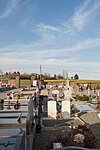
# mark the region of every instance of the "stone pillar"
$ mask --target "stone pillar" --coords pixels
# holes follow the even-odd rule
[[[69,88],[69,80],[67,78],[66,83],[66,87]]]
[[[20,86],[20,77],[18,76],[16,76],[15,83],[16,88],[19,88]]]

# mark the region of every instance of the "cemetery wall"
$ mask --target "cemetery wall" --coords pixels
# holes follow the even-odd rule
[[[7,84],[18,88],[21,87],[26,87],[31,85],[31,80],[29,79],[21,79],[17,77],[14,79],[6,79],[0,80],[2,83],[3,84]]]
[[[1,80],[0,78],[0,82],[2,82],[4,84],[8,84],[8,79],[3,79]]]
[[[82,85],[87,84],[92,86],[93,87],[97,87],[98,84],[100,87],[100,80],[69,80],[69,85],[72,86],[76,86],[78,84]],[[66,84],[66,80],[44,80],[48,85],[52,84],[52,85],[56,84],[57,85],[62,84],[60,83]]]
[[[7,79],[3,79],[1,80],[0,78],[0,82],[2,82],[2,84],[8,84],[12,86],[14,86],[18,88],[19,87],[27,87],[31,85],[32,85],[33,78],[29,79],[21,79],[17,77],[14,79],[9,79],[5,78]],[[97,87],[99,85],[100,88],[100,80],[69,80],[69,85],[71,86],[75,86],[77,84],[83,85],[86,84],[91,85],[93,87]],[[64,83],[62,84],[66,84],[66,80],[45,80],[43,81],[49,85],[56,85],[54,84],[58,85]]]
[[[17,80],[13,79],[9,79],[11,80],[8,80],[8,84],[12,86],[16,87],[16,82],[15,81]]]
[[[31,84],[31,80],[26,79],[28,80],[26,80],[24,79],[20,79],[20,87],[24,87],[22,88],[30,86]]]

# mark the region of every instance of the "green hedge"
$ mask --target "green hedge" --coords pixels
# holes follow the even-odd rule
[[[76,100],[83,101],[88,101],[89,99],[90,98],[86,95],[81,96],[77,95],[76,96]]]

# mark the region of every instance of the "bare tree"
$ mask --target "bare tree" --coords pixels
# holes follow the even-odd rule
[[[75,73],[74,79],[77,80],[79,79],[79,76],[76,74]]]
[[[4,75],[3,74],[3,72],[0,68],[0,76]]]

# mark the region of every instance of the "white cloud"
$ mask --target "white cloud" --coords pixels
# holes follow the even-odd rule
[[[93,1],[89,0],[85,0],[82,5],[78,8],[77,9],[74,14],[71,20],[73,27],[74,27],[79,30],[83,28],[83,27],[86,23],[87,22],[89,21],[91,17],[89,16],[93,15],[93,14],[96,10],[100,8],[100,1],[98,1],[96,0],[94,4]],[[92,1],[92,5],[91,3]]]
[[[63,68],[67,68],[68,69],[70,73],[75,73],[76,71],[81,75],[81,79],[83,77],[87,77],[87,74],[82,74],[81,70],[89,72],[97,72],[97,70],[100,70],[100,62],[96,62],[91,61],[89,62],[85,62],[82,55],[82,51],[83,49],[86,50],[93,48],[100,47],[100,39],[88,39],[86,40],[76,44],[72,47],[67,47],[63,49],[49,49],[45,47],[45,49],[35,49],[34,44],[34,43],[19,45],[13,45],[0,49],[1,50],[0,55],[0,61],[1,69],[4,70],[9,69],[7,70],[12,70],[13,67],[13,70],[26,70],[26,72],[32,72],[33,65],[34,66],[38,66],[38,68],[40,64],[46,68],[46,66],[51,66],[51,70],[48,71],[53,72],[60,73]],[[46,70],[43,71],[46,72]],[[37,70],[40,68],[36,69]]]
[[[36,24],[36,29],[37,30],[32,30],[35,31],[38,30],[36,31],[43,32],[59,32],[59,29],[56,27],[42,23],[41,23],[37,25]]]
[[[87,39],[83,41],[80,42],[73,47],[73,49],[80,50],[84,49],[88,50],[89,49],[96,48],[100,47],[100,38],[91,38],[93,39],[90,38],[88,39]]]
[[[14,14],[14,9],[15,9],[19,0],[10,0],[10,2],[7,6],[7,8],[5,8],[4,12],[0,15],[0,19],[6,18],[12,14],[13,12]]]
[[[60,31],[59,27],[54,26],[42,23],[38,23],[40,24],[35,25],[33,30],[31,31],[37,35],[39,36],[37,37],[40,37],[38,44],[42,46],[45,45],[51,45],[52,43],[52,45],[56,42],[57,38],[57,35]]]
[[[64,40],[68,38],[70,38],[74,36],[76,36],[79,31],[83,31],[85,26],[90,22],[88,21],[92,21],[93,17],[93,14],[95,17],[95,13],[98,9],[99,11],[100,5],[100,1],[96,0],[95,1],[89,0],[84,0],[80,6],[78,7],[77,8],[74,13],[69,19],[64,21],[63,19],[61,22],[61,23],[55,26],[53,25],[42,23],[37,24],[32,31],[36,33],[36,34],[41,37],[40,38],[45,40],[46,42],[48,39],[48,43],[54,42],[54,40],[60,43],[60,42],[65,35],[65,39]]]
[[[100,79],[100,71],[99,73],[100,67],[100,62],[88,62],[76,60],[70,61],[66,59],[64,59],[60,60],[55,58],[47,61],[47,58],[46,60],[42,58],[37,58],[36,60],[33,56],[33,59],[31,59],[25,55],[24,54],[25,58],[20,58],[16,56],[14,57],[5,56],[7,57],[2,57],[0,60],[1,69],[4,71],[15,71],[17,70],[23,72],[38,72],[39,70],[39,65],[41,64],[43,68],[43,73],[45,72],[49,72],[53,74],[57,74],[62,73],[62,70],[65,69],[68,71],[70,77],[71,76],[76,74],[74,73],[78,73],[81,78],[86,79],[84,78],[91,79]]]
[[[44,59],[49,58],[49,59],[53,58],[62,57],[62,59],[66,56],[70,57],[70,55],[75,54],[80,54],[83,49],[86,50],[100,47],[100,38],[95,38],[93,39],[87,39],[78,43],[75,44],[75,45],[68,47],[66,45],[66,48],[49,48],[44,44],[45,45],[44,48],[40,48],[41,44],[38,43],[38,44],[31,42],[33,43],[25,44],[17,44],[9,45],[8,47],[4,47],[0,49],[0,52],[1,56],[14,57],[14,56],[16,57],[17,56],[21,58],[24,57],[33,57],[34,55],[34,58],[46,58]]]

